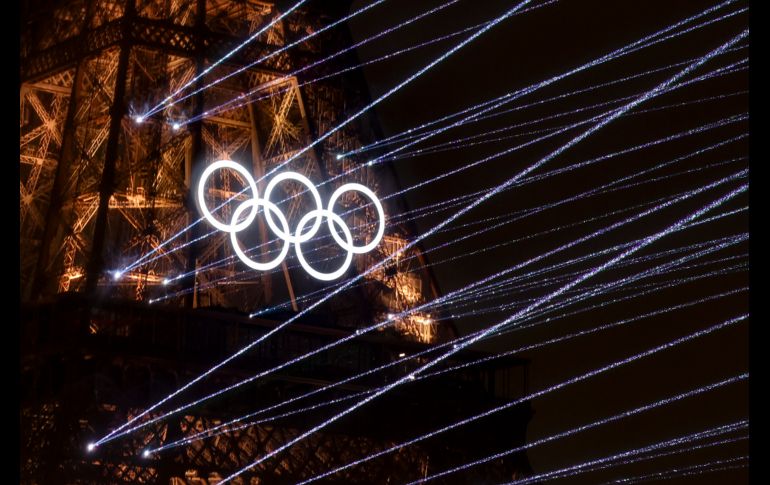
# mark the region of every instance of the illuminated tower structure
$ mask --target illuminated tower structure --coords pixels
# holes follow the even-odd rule
[[[52,477],[66,477],[66,483],[209,483],[302,429],[301,421],[282,428],[254,426],[223,441],[188,447],[167,461],[145,463],[131,455],[137,448],[207,426],[225,417],[216,409],[182,417],[174,424],[154,427],[123,445],[122,453],[75,459],[89,428],[97,433],[136,413],[163,389],[169,391],[190,379],[196,369],[222,358],[285,316],[309,306],[318,296],[302,298],[324,287],[304,273],[290,256],[275,272],[252,272],[235,258],[227,235],[195,222],[200,216],[191,191],[204,167],[216,160],[232,159],[249,168],[257,179],[324,134],[369,101],[360,70],[314,82],[307,82],[357,63],[353,49],[295,75],[297,70],[352,44],[345,26],[334,28],[247,69],[241,68],[331,23],[348,11],[349,1],[311,2],[289,15],[185,91],[191,92],[226,74],[243,71],[137,123],[136,119],[288,8],[290,4],[252,0],[28,0],[22,7],[20,114],[20,285],[23,302],[23,376],[29,387],[21,425],[30,433],[23,445],[22,473],[28,483],[51,483]],[[416,247],[372,274],[342,298],[334,298],[302,321],[314,323],[276,339],[239,368],[241,373],[290,357],[391,313],[406,309],[439,295],[436,283]],[[286,169],[302,173],[319,185],[326,199],[337,185],[358,181],[384,197],[399,189],[390,165],[364,166],[365,159],[336,156],[374,140],[376,121],[367,113],[289,163]],[[362,370],[402,352],[457,335],[450,323],[437,323],[436,315],[411,314],[377,337],[303,370],[330,380],[329,369]],[[330,439],[326,435],[313,442],[316,463],[301,455],[285,456],[277,467],[261,470],[242,483],[279,483],[318,473],[349,456],[340,447],[351,446],[361,453],[381,448],[391,437]],[[371,253],[356,256],[347,277],[359,273],[406,245],[414,233],[389,217],[383,242]],[[352,192],[337,203],[357,241],[368,241],[376,229],[376,215],[365,199]],[[234,172],[221,171],[211,178],[206,194],[212,208],[231,198],[245,186]],[[469,378],[491,395],[500,394],[505,373],[523,373],[520,361],[509,360],[501,367],[483,369]],[[299,193],[301,186],[284,183],[282,207],[292,227],[310,209],[309,198]],[[425,449],[397,454],[395,460],[409,477],[433,466]],[[243,236],[269,258],[271,233],[261,216]],[[258,388],[252,402],[267,402],[265,389],[284,395],[302,387],[295,376]],[[245,92],[253,92],[258,100],[186,123]],[[339,250],[319,246],[314,264],[338,264]],[[386,216],[402,214],[406,208],[398,196],[385,201]],[[523,439],[526,411],[520,411],[514,441]],[[245,318],[246,313],[276,307],[261,320]],[[99,351],[112,345],[122,349],[120,358]],[[523,471],[519,460],[500,469]],[[90,398],[69,395],[72,389],[86,390]],[[222,209],[222,217],[232,216],[232,202]],[[392,468],[394,462],[379,460],[377,467]],[[128,396],[118,390],[134,384]],[[235,377],[217,377],[216,385]]]
[[[348,117],[366,98],[356,71],[313,83],[306,82],[355,63],[352,50],[295,76],[290,73],[348,46],[344,28],[333,28],[138,123],[133,119],[191,80],[235,45],[272,20],[279,12],[270,2],[178,1],[105,1],[65,2],[51,11],[41,8],[23,36],[20,139],[21,153],[21,287],[26,298],[70,291],[84,291],[145,301],[177,292],[186,296],[167,299],[170,304],[232,308],[246,312],[283,302],[297,310],[308,304],[300,296],[320,288],[289,260],[277,272],[249,272],[235,257],[227,234],[219,232],[202,238],[212,228],[200,223],[170,244],[160,246],[200,217],[190,190],[204,166],[220,159],[232,159],[251,169],[257,179]],[[331,312],[341,325],[352,325],[405,308],[436,296],[436,287],[428,271],[413,271],[423,260],[417,249],[368,279],[357,295],[367,304],[350,304],[351,298],[333,300]],[[348,171],[352,172],[322,187],[322,194],[346,182],[359,182],[384,195],[396,189],[389,167],[358,167],[355,160],[335,156],[371,140],[373,121],[366,115],[291,162],[285,169],[300,172],[317,183]],[[311,7],[290,15],[191,87],[185,94],[269,54],[332,21],[328,7],[324,13]],[[389,222],[383,243],[374,252],[354,259],[358,272],[407,243],[410,229]],[[207,191],[212,208],[245,187],[236,173],[224,171],[213,176]],[[302,186],[289,182],[280,185],[289,201],[281,206],[293,227],[310,206],[309,196],[293,196]],[[377,227],[372,207],[352,212],[347,220],[358,240],[366,240]],[[439,328],[424,316],[416,315],[400,325],[402,331],[426,342],[435,338]],[[205,117],[203,122],[184,124],[184,120],[208,111],[244,92],[252,92],[257,101]],[[263,242],[273,236],[262,220],[254,228],[263,252],[276,249]],[[368,201],[351,192],[336,207],[349,210]],[[115,279],[112,274],[152,251],[159,252]],[[400,214],[405,210],[398,197],[386,203],[386,214]],[[218,216],[228,218],[233,212],[229,203]],[[321,259],[334,256],[320,250]],[[181,273],[195,276],[175,279]]]

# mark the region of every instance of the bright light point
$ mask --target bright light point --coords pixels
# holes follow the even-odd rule
[[[181,127],[180,123],[176,122],[175,121],[172,125],[172,129],[176,131],[180,129]]]
[[[171,281],[167,278],[163,280],[162,284],[164,285],[168,285],[170,282]]]
[[[415,376],[412,374],[410,374],[408,378],[410,379],[408,380],[415,380]]]
[[[147,458],[151,455],[150,451],[148,450],[144,450],[142,453],[142,457]]]
[[[97,446],[93,443],[89,443],[87,446],[87,451],[89,452],[93,451],[96,447]]]
[[[117,281],[118,280],[121,278],[123,273],[121,271],[115,270],[117,271],[113,271],[113,279]]]
[[[337,160],[339,160],[344,157],[343,156],[342,154],[337,154],[336,157]]]
[[[144,117],[140,115],[136,115],[134,118],[134,121],[139,124],[143,123],[144,121]]]
[[[406,356],[407,355],[403,352],[402,352],[398,354],[399,358],[402,358]]]
[[[394,314],[390,313],[388,313],[387,316],[388,319],[392,319],[394,318]]]
[[[374,163],[373,159],[372,161],[371,159],[368,163],[367,161],[367,166],[372,166]]]

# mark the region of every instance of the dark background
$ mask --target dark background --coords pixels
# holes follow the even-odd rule
[[[376,107],[385,136],[562,73],[716,4],[712,2],[618,2],[581,0],[560,2],[508,19]],[[527,432],[530,441],[748,371],[748,321],[744,322],[532,401],[535,413]],[[748,386],[744,381],[530,450],[528,454],[536,474],[748,418]],[[645,319],[612,330],[521,354],[531,360],[529,390],[534,391],[749,311],[747,290],[729,297]],[[700,170],[556,207],[428,254],[433,262],[698,187],[748,167],[747,158],[713,167],[707,165],[749,155],[747,138],[643,176],[639,180],[696,169]],[[532,175],[664,137],[736,114],[748,113],[748,74],[745,70],[659,96],[633,111],[739,92],[721,99],[623,117],[535,171]],[[453,223],[459,225],[557,201],[748,131],[748,122],[741,122],[614,158],[568,173],[504,192]],[[706,278],[489,340],[481,346],[492,351],[506,350],[748,285],[748,268],[730,274]],[[513,107],[673,63],[702,56],[748,27],[748,13],[742,14],[578,74],[522,98]],[[444,293],[456,289],[642,210],[638,209],[436,266],[434,270]],[[412,209],[499,184],[584,131],[585,126],[406,194]],[[362,61],[496,17],[516,2],[463,0],[443,11],[358,49]],[[679,71],[679,67],[450,131],[423,143],[430,145],[649,90]],[[655,233],[741,184],[734,181],[534,265],[533,269]],[[404,188],[531,138],[523,136],[492,143],[394,161]],[[568,483],[597,483],[748,454],[748,441],[740,442],[568,478]],[[470,34],[368,66],[364,70],[374,99]],[[442,2],[432,1],[390,0],[350,22],[354,40],[363,39]],[[748,212],[744,212],[667,237],[634,255],[640,256],[748,231]],[[640,283],[654,283],[748,262],[748,243],[742,243],[693,262],[735,256],[730,261],[649,278]],[[745,483],[748,479],[747,468],[672,480],[676,483]],[[523,306],[459,319],[454,322],[463,333],[493,324]],[[744,49],[721,56],[695,71],[695,76],[748,56],[747,41],[739,43]],[[508,131],[504,135],[565,124],[601,112],[594,110]],[[523,298],[543,296],[560,286],[552,285],[478,305],[478,309]],[[645,270],[653,262],[607,272],[580,287]],[[427,250],[470,231],[467,227],[425,239]],[[419,230],[426,231],[455,210],[416,220]],[[624,295],[629,291],[597,297],[566,309],[573,310]],[[748,196],[744,193],[716,212],[748,206]],[[570,269],[584,271],[613,257],[611,253]],[[748,2],[737,2],[706,18],[748,7]],[[369,2],[355,1],[352,10]]]

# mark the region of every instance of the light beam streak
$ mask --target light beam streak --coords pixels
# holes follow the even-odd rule
[[[261,463],[302,440],[308,436],[322,429],[403,383],[413,380],[416,375],[434,366],[460,350],[478,341],[556,297],[573,287],[594,276],[634,253],[642,249],[672,232],[679,227],[699,217],[748,189],[747,184],[712,202],[654,235],[648,236],[645,240],[571,282],[497,324],[487,329],[479,335],[464,341],[446,352],[442,356],[435,358],[408,375],[399,379],[343,411],[338,413],[306,431],[264,455],[250,464],[238,470],[224,479],[221,483],[227,483],[247,470]],[[746,36],[749,31],[745,31],[721,46],[711,53],[719,52]]]
[[[342,122],[329,130],[312,142],[296,152],[286,160],[278,164],[256,181],[258,183],[303,155],[369,110],[398,91],[447,58],[512,15],[532,1],[533,0],[523,0],[500,16],[490,21],[471,35],[451,48],[386,92],[360,109]],[[193,226],[201,222],[204,218],[200,218],[170,238],[166,242],[176,238]],[[247,190],[245,189],[227,200],[223,205]],[[142,259],[155,252],[150,250]],[[137,415],[134,419],[141,418]]]
[[[661,72],[685,65],[697,59],[698,58],[691,58],[686,60],[626,76],[614,80],[596,84],[587,87],[553,96],[537,101],[505,110],[500,113],[508,113],[521,110],[559,100],[572,96],[592,91]],[[411,139],[419,137],[419,134],[405,134],[408,132],[401,132],[401,133],[393,135],[354,150],[337,155],[339,159],[351,155],[360,153],[383,146],[398,143],[406,139]],[[746,46],[729,49],[728,52],[732,52],[742,50]],[[489,116],[497,116],[498,112]]]
[[[411,248],[421,240],[431,235],[487,200],[496,195],[541,166],[602,128],[626,112],[657,95],[697,68],[748,36],[749,30],[747,29],[731,39],[643,95],[615,111],[615,112],[526,169],[509,179],[475,201],[440,223],[380,262],[330,293],[318,302],[273,329],[236,352],[175,391],[105,436],[95,444],[100,445],[120,434],[126,434],[125,430],[134,422],[190,387],[226,364],[244,353],[258,343],[284,328],[297,318],[316,306],[332,297],[355,282],[374,271],[398,255]],[[525,0],[514,7],[485,27],[481,29],[385,94],[377,100],[381,100],[393,93],[398,87],[406,84],[431,67],[455,52],[528,3],[530,0]],[[314,144],[321,141],[362,113],[362,110],[318,139]],[[348,409],[346,413],[351,411],[380,395],[379,393]],[[309,432],[303,433],[289,443],[296,442],[315,431],[313,427]],[[288,445],[277,448],[260,460],[273,456]],[[619,256],[621,259],[631,254],[632,249]],[[240,472],[236,472],[223,482],[230,480]],[[399,379],[395,384],[401,384],[405,379]],[[668,233],[659,233],[660,238]],[[307,151],[313,144],[302,150]],[[224,389],[232,390],[232,385]],[[718,199],[719,204],[726,200]],[[607,264],[615,263],[614,259]],[[590,272],[587,277],[594,276]],[[447,358],[452,353],[446,353]],[[438,363],[438,359],[431,362]],[[707,206],[709,210],[714,207]]]
[[[308,0],[300,0],[271,21],[222,57],[175,91],[146,113],[140,116],[141,119],[144,119],[161,109],[174,98],[178,94],[192,85],[224,62],[241,49],[261,35],[302,5]]]
[[[333,404],[359,396],[375,392],[377,388],[371,389],[340,398],[327,401],[283,414],[276,417],[243,424],[233,428],[228,427],[261,414],[298,401],[332,388],[337,387],[388,368],[397,366],[416,358],[423,357],[435,351],[458,343],[468,337],[461,337],[451,341],[440,344],[408,356],[401,358],[320,388],[259,410],[250,413],[213,427],[150,450],[152,454],[168,449],[189,444],[196,441],[224,434],[273,419],[308,410],[312,410],[324,405]],[[505,357],[542,347],[610,329],[659,315],[698,305],[745,291],[749,288],[744,287],[665,308],[630,318],[598,326],[594,328],[565,335],[538,343],[480,358],[472,361],[418,376],[415,381],[419,381],[496,359]],[[542,323],[549,323],[563,317],[559,316],[536,322],[523,328],[527,328]],[[393,450],[398,449],[405,445],[393,446]]]
[[[296,485],[304,485],[337,473],[418,442],[501,411],[586,380],[609,371],[701,337],[730,326],[748,318],[748,314],[737,317],[687,335],[623,359],[574,377],[507,403],[501,405],[460,421],[451,424],[386,449],[369,455],[310,478]]]
[[[301,73],[372,41],[384,36],[457,3],[460,0],[448,0],[442,4],[426,11],[354,44],[305,66],[297,69],[277,80],[276,84],[296,76]],[[262,87],[258,86],[248,92],[240,95],[234,99],[212,108],[201,115],[190,118],[189,122],[202,119],[209,115],[223,112],[241,107],[264,98],[260,98],[253,100],[247,100],[248,97],[262,89]],[[296,45],[330,28],[350,19],[365,10],[386,0],[378,0],[375,3],[327,26],[293,43],[286,48]],[[211,85],[218,83],[251,67],[284,50],[282,49],[236,71],[223,77]],[[486,24],[479,24],[479,28]]]
[[[666,398],[605,418],[543,438],[534,441],[530,443],[490,455],[441,472],[430,475],[416,481],[410,482],[406,485],[415,485],[419,483],[426,483],[435,479],[455,473],[522,451],[554,441],[623,419],[685,399],[696,396],[727,385],[746,380],[749,374],[747,373],[726,379]]]
[[[562,478],[577,475],[589,471],[593,465],[619,461],[625,458],[639,455],[653,451],[670,447],[700,439],[713,433],[726,429],[730,430],[741,429],[737,426],[747,423],[745,421],[736,423],[732,426],[729,425],[721,427],[713,428],[705,432],[695,433],[691,434],[639,448],[615,454],[551,472],[543,473],[522,479],[508,482],[505,485],[536,483],[556,476]]]
[[[706,436],[694,438],[688,442],[674,444],[673,447],[679,447],[670,450],[645,454],[631,458],[622,459],[617,462],[598,465],[588,468],[590,472],[626,465],[643,461],[647,461],[658,458],[687,453],[707,448],[744,441],[749,439],[748,435],[732,438],[727,438],[694,445],[689,445],[689,443],[703,439],[708,439],[731,433],[745,429],[748,425],[742,425],[729,429],[721,429]],[[561,476],[555,476],[557,480]]]
[[[404,311],[370,327],[357,330],[353,335],[343,338],[283,363],[271,369],[264,371],[182,406],[128,429],[116,430],[114,436],[107,436],[102,440],[110,440],[137,430],[183,410],[189,408],[234,389],[321,352],[352,339],[359,335],[388,325],[394,321],[409,314],[423,309],[442,301],[448,300],[456,294],[459,290],[418,307]],[[516,265],[489,276],[466,287],[462,290],[480,286],[501,276],[515,271],[558,252],[565,250],[580,243],[607,232],[659,210],[745,175],[747,171],[744,170],[692,191],[684,195],[661,204],[641,213],[585,236]],[[253,342],[250,346],[256,345],[270,335],[298,318],[304,313],[300,312]],[[312,305],[316,306],[324,301],[323,298]],[[341,285],[336,291],[341,291],[346,285]],[[352,279],[347,285],[356,280]],[[167,396],[166,400],[172,398]],[[312,309],[312,306],[305,310]]]
[[[720,9],[727,5],[735,2],[737,0],[726,0],[726,1],[708,9],[700,13],[687,18],[622,48],[613,52],[619,52],[626,48],[627,51],[620,54],[616,57],[630,53],[683,34],[729,17],[741,12],[734,12],[710,21],[705,22],[685,30],[665,37],[641,46],[635,49],[631,49],[631,47],[638,44],[642,44],[647,40],[652,39]],[[157,248],[143,255],[136,261],[119,272],[121,274],[136,266],[141,261],[152,255],[159,249],[163,247],[180,236],[188,230],[201,222],[203,218],[198,219],[169,238]],[[457,114],[462,114],[475,109],[480,106],[487,106],[490,104],[516,94],[523,93],[534,86],[532,86],[507,94],[495,99],[467,109],[455,114],[436,120],[439,122],[453,117]],[[335,132],[363,112],[363,110],[334,128]],[[368,109],[381,100],[380,98],[371,103],[364,109]],[[293,159],[303,153],[298,153],[284,163],[290,163]],[[322,140],[318,140],[304,149],[305,151],[313,146]],[[483,25],[488,27],[491,21]],[[283,164],[275,168],[277,171]],[[225,205],[228,201],[225,201],[220,207]],[[265,175],[265,177],[271,174],[272,172]],[[388,96],[388,93],[382,96]],[[409,82],[408,78],[405,82]],[[408,132],[412,132],[411,128]]]
[[[410,359],[429,354],[430,352],[456,343],[467,337],[463,337],[425,350],[416,354],[391,362],[357,375],[352,376],[342,381],[327,385],[303,395],[289,400],[282,403],[263,410],[260,410],[238,418],[214,428],[200,433],[201,435],[262,413],[267,411],[323,391],[352,381],[359,378],[379,371],[385,368],[400,364]],[[682,263],[725,248],[728,243],[734,244],[741,241],[745,241],[747,236],[735,238],[725,238],[725,243],[717,244],[713,247],[662,265],[657,268],[646,271],[632,278],[628,278],[621,280],[615,285],[604,285],[603,291],[619,284],[624,285],[650,275],[674,268]],[[584,334],[593,333],[593,331],[588,331],[569,336],[544,343],[543,345],[558,342]],[[423,377],[427,377],[462,368],[469,365],[463,365],[453,368],[435,372]],[[494,356],[491,358],[495,358],[531,349],[528,347],[524,349],[519,349]],[[188,442],[195,437],[190,438],[166,445],[155,450],[165,449],[178,444],[183,441]],[[621,322],[617,324],[605,327],[607,328],[620,324],[625,324],[651,315],[647,314],[640,317]],[[471,365],[484,362],[490,359],[483,358],[468,364]],[[563,317],[562,315],[545,320],[550,321]],[[589,296],[593,296],[599,292],[593,290]],[[692,279],[692,278],[677,282],[681,284]],[[709,298],[695,302],[700,303],[710,300]],[[671,309],[676,309],[681,308],[681,306],[676,306]],[[604,326],[595,332],[605,328]],[[537,345],[531,348],[536,348],[540,345]],[[563,304],[556,307],[563,307]],[[665,251],[664,254],[671,252]]]
[[[747,115],[737,115],[739,116],[730,117],[720,121],[689,130],[658,140],[653,141],[624,150],[590,160],[585,162],[574,164],[569,167],[552,171],[538,176],[532,177],[517,185],[521,185],[541,180],[550,176],[589,165],[617,155],[656,145],[656,144],[701,132],[705,129],[709,129],[721,126],[731,123],[747,119]],[[416,186],[404,189],[395,194],[392,194],[384,199],[401,195],[407,191],[445,177],[453,173],[449,173],[440,175],[427,181],[422,182]],[[220,261],[210,263],[204,267],[197,270],[198,271],[216,267],[230,260],[234,260],[234,257],[227,257]],[[690,156],[696,155],[720,145],[719,143],[695,152],[687,156],[675,159],[672,163],[682,160]],[[672,89],[691,83],[704,78],[704,75],[693,80],[676,85]],[[252,251],[261,247],[271,244],[271,242],[266,242],[251,250]],[[636,175],[648,172],[651,170],[665,166],[667,164],[663,164]],[[493,226],[485,229],[486,232],[500,226]],[[448,245],[449,242],[437,248],[433,248],[432,251]],[[192,273],[180,274],[179,279]],[[726,141],[728,142],[745,136],[745,135]],[[469,167],[467,166],[457,170],[464,170]],[[479,162],[474,162],[469,166],[473,166]],[[158,301],[166,298],[159,298],[154,301]],[[521,217],[525,217],[534,213],[530,213]],[[595,193],[601,193],[597,188]],[[518,217],[514,217],[512,220],[518,220]],[[467,235],[466,239],[474,235]],[[717,72],[722,69],[720,69],[712,72]],[[565,203],[570,201],[568,200],[562,202]],[[480,162],[488,160],[482,159]],[[506,151],[500,153],[506,154]],[[493,158],[498,155],[492,155]],[[466,227],[464,225],[457,227]],[[183,291],[192,291],[188,289]],[[520,148],[520,146],[514,148]]]
[[[614,187],[618,183],[629,180],[703,153],[709,150],[745,136],[741,135],[730,140],[718,143],[697,151],[657,165],[590,190],[559,201],[549,203],[538,207],[516,211],[510,216],[497,216],[460,225],[455,228],[449,228],[439,232],[469,227],[473,225],[484,224],[483,228],[477,231],[469,233],[424,251],[422,254],[428,254],[473,237],[486,233],[513,222],[532,216],[545,210],[577,200],[583,200],[589,197],[627,189],[698,171],[740,160],[729,160],[685,171]],[[193,272],[181,273],[173,279],[178,279],[213,268],[217,268],[229,261],[235,261],[235,256],[230,256],[198,268]],[[535,237],[539,234],[533,234],[525,237],[491,246],[474,252],[476,254],[495,248]],[[186,289],[171,295],[155,299],[159,301],[181,295],[192,290]],[[229,277],[225,277],[214,281],[203,287],[198,286],[198,291],[210,286],[216,286]],[[248,251],[255,251],[276,241],[277,239],[259,245]],[[545,232],[554,232],[576,224],[567,224]],[[492,225],[487,223],[500,219],[504,220]],[[270,250],[267,255],[274,254],[278,250]],[[413,259],[418,256],[408,256],[405,261]],[[525,180],[517,186],[525,185],[529,181]],[[618,211],[614,211],[599,217],[604,217]],[[585,166],[585,161],[575,165]],[[317,247],[315,251],[319,251],[325,247]],[[434,267],[442,262],[435,262]],[[298,267],[294,264],[290,269]],[[250,274],[247,270],[242,274]],[[601,157],[592,161],[605,158]]]
[[[548,177],[590,165],[623,154],[646,148],[687,136],[748,119],[748,115],[739,115],[678,133],[664,138],[582,162],[526,179],[515,186],[521,186],[538,181]],[[720,142],[665,163],[659,164],[651,168],[614,182],[557,203],[547,204],[538,209],[525,210],[523,215],[513,215],[509,223],[532,215],[542,210],[595,194],[603,193],[601,189],[611,186],[619,182],[633,178],[700,154],[735,140],[743,138],[748,135],[739,135],[739,136]],[[229,261],[235,261],[235,256],[231,256],[212,262],[195,270],[199,272],[211,268],[215,268]],[[501,225],[486,226],[483,231],[466,235],[464,240],[481,233],[491,231]],[[446,229],[453,230],[466,227],[471,224],[487,223],[490,219],[483,220]],[[262,243],[249,251],[254,251],[274,243],[277,239]],[[437,250],[460,241],[460,239],[443,244],[428,251],[426,253]],[[404,189],[383,199],[386,200],[412,189],[414,187]],[[418,187],[448,175],[443,174],[433,179],[421,182]],[[192,275],[193,271],[180,274],[177,279]],[[396,218],[401,222],[411,219],[403,218]]]
[[[746,428],[742,426],[732,429],[720,430],[705,437],[698,437],[684,443],[677,443],[671,446],[679,446],[679,448],[661,452],[644,454],[631,458],[622,459],[617,462],[598,465],[586,469],[591,472],[626,465],[643,461],[648,461],[653,459],[686,453],[721,445],[734,443],[739,441],[748,440],[748,435],[734,438],[728,438],[695,445],[688,445],[688,443],[702,439],[707,439]],[[555,479],[563,478],[560,476],[554,476]],[[569,477],[568,473],[565,477]]]
[[[701,13],[679,22],[667,28],[650,35],[583,65],[539,83],[504,95],[494,100],[481,103],[481,107],[473,107],[463,111],[463,113],[477,109],[480,110],[467,116],[444,127],[435,129],[397,148],[375,158],[367,163],[375,163],[406,148],[450,129],[461,125],[480,116],[533,92],[574,74],[627,54],[689,32],[693,30],[747,11],[745,8],[725,15],[718,18],[684,30],[680,32],[652,41],[645,45],[644,43],[680,26],[684,25],[702,16],[717,10],[732,2],[728,1],[711,8]]]
[[[267,60],[335,27],[361,14],[382,3],[387,0],[374,0],[373,2],[359,9],[296,40],[276,50],[221,77],[167,105],[164,107],[169,107],[205,90],[210,88]],[[204,118],[215,110],[210,109],[200,116],[189,117],[184,124],[187,124]],[[438,10],[456,2],[460,0],[452,0],[434,10]],[[296,71],[276,81],[277,82],[288,79],[297,73]],[[339,52],[333,55],[315,63],[319,64],[339,54]],[[249,93],[243,93],[235,99],[244,99]]]
[[[630,484],[641,483],[654,479],[668,479],[678,477],[698,476],[707,473],[739,469],[748,467],[748,456],[740,456],[725,460],[718,460],[690,466],[671,469],[661,472],[653,473],[629,478],[619,479],[604,483],[611,484],[615,484],[626,483]],[[720,465],[739,462],[746,461],[746,464],[722,466],[716,466]]]

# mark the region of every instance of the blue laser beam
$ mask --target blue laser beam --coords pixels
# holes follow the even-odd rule
[[[725,321],[652,348],[642,352],[574,377],[501,405],[460,421],[453,423],[400,444],[403,447],[434,436],[520,404],[537,398],[591,378],[647,357],[733,325],[748,318],[748,315],[742,315]],[[391,447],[338,467],[300,482],[296,485],[305,485],[386,454],[396,450],[396,447]]]
[[[713,428],[705,432],[695,433],[657,443],[643,447],[618,453],[604,457],[550,472],[539,474],[522,479],[508,482],[504,485],[535,483],[557,476],[561,477],[572,476],[582,473],[595,464],[600,464],[619,461],[625,458],[685,443],[710,435],[709,432],[717,432],[723,429],[733,430],[740,429],[737,425],[742,425],[746,421],[735,423],[735,426],[726,426]]]
[[[428,231],[408,244],[392,255],[358,276],[359,279],[380,267],[394,257],[415,245],[419,241],[429,236],[500,192],[608,124],[621,115],[655,96],[680,79],[748,36],[749,30],[747,29],[731,39],[643,95],[620,108],[603,120],[518,174],[509,179]],[[154,409],[176,396],[227,363],[241,355],[259,342],[285,327],[303,313],[299,312],[298,316],[288,320],[225,359],[183,386],[111,432],[97,442],[98,446],[120,433],[137,420],[145,416]],[[419,71],[379,98],[381,100],[393,93],[398,86],[403,86],[431,67],[447,57],[491,28],[496,23],[490,23]],[[499,23],[529,2],[525,1],[520,3],[495,20]],[[324,302],[358,279],[354,278],[351,282],[328,294]],[[345,122],[318,139],[315,143],[320,142],[348,122]],[[379,395],[375,394],[371,399],[361,401],[355,407],[347,408],[349,412]],[[273,451],[260,460],[266,459],[279,451]],[[360,111],[347,120],[352,120],[364,111]],[[307,433],[303,433],[296,440],[304,438]],[[632,254],[627,252],[620,256]],[[232,480],[232,476],[224,481]],[[402,383],[403,379],[395,382]]]
[[[618,479],[604,483],[611,484],[619,484],[623,483],[630,484],[640,483],[656,479],[667,479],[679,477],[699,476],[708,473],[746,468],[749,466],[748,461],[749,456],[741,456],[723,460],[717,460],[690,466],[674,468],[662,472],[658,472],[627,478]],[[738,462],[747,462],[742,464],[737,465],[717,466],[727,464],[735,463]]]
[[[632,45],[636,45],[650,39],[652,39],[720,9],[736,1],[737,0],[726,0],[726,1],[697,14],[682,20],[670,26],[637,41],[633,44],[617,50],[615,53],[627,48],[627,50],[620,55],[624,55],[629,53],[688,32],[739,13],[735,12],[711,21],[706,22],[665,37],[638,47],[638,49],[631,49]],[[501,97],[464,110],[458,114],[463,114],[473,110],[480,106],[482,107],[516,94],[524,92],[531,87],[521,90],[501,96]],[[204,218],[200,218],[195,221],[172,236],[158,247],[161,248],[182,235],[182,234],[202,221]],[[135,262],[129,266],[134,268],[138,262],[143,260],[152,255],[157,249],[151,251],[141,257]],[[453,114],[435,121],[439,122],[456,116]],[[125,273],[128,269],[118,271],[118,274]],[[229,201],[225,201],[220,207],[224,206]],[[355,118],[361,113],[354,115]],[[348,119],[345,124],[352,120]],[[337,128],[342,127],[339,124]],[[291,162],[291,159],[285,162]],[[485,26],[489,26],[488,22]]]
[[[182,97],[176,101],[166,106],[171,106],[201,92],[268,60],[325,32],[337,26],[342,24],[355,17],[386,1],[387,0],[376,0],[371,3],[364,6],[335,21],[309,33],[302,37],[270,53],[263,56],[256,60],[244,65],[233,71]],[[184,124],[188,124],[199,119],[203,118],[216,109],[212,110],[207,110],[205,114],[189,118]],[[248,96],[248,93],[242,93],[235,100],[242,99]],[[283,79],[287,79],[295,74],[293,73],[283,77]],[[449,5],[460,0],[450,0]],[[322,61],[315,61],[319,63]]]
[[[457,2],[459,0],[451,0],[374,35],[353,44],[339,51],[300,68],[286,75],[282,79],[288,79],[330,60],[344,53],[358,48],[365,44],[404,27],[416,21],[433,14]],[[389,59],[406,52],[457,36],[470,31],[479,29],[491,22],[487,21],[454,32],[407,48],[398,50],[375,59],[352,66],[302,83],[301,86],[316,82],[380,61]],[[249,98],[263,89],[258,86],[248,92],[241,95],[234,99],[221,104],[208,110],[208,114],[220,113],[240,108],[247,105],[276,95],[289,90],[282,90],[255,98]],[[515,15],[520,15],[557,2],[560,0],[549,0],[540,4],[518,11]],[[192,119],[203,119],[203,115]]]
[[[655,38],[716,11],[734,2],[734,0],[729,0],[721,3],[625,46],[611,52],[571,70],[541,82],[503,95],[495,99],[486,101],[452,114],[407,130],[407,134],[467,113],[473,113],[462,119],[466,121],[487,113],[523,96],[574,74],[627,54],[689,32],[747,11],[747,9],[741,9],[702,23],[671,35],[655,40]],[[420,141],[450,128],[445,127],[433,130],[428,133],[419,137]],[[346,152],[345,156],[356,153],[362,149]],[[463,121],[454,122],[448,126],[459,126]],[[409,146],[417,142],[410,142]],[[383,157],[392,153],[388,152]]]
[[[390,324],[396,320],[416,311],[429,307],[437,302],[444,301],[454,296],[457,292],[450,293],[431,302],[405,311],[391,317],[379,323],[364,329],[358,329],[353,335],[342,338],[268,370],[264,371],[182,406],[126,430],[120,430],[121,435],[129,433],[165,418],[171,415],[225,393],[304,359],[350,340],[362,334]],[[505,274],[510,273],[556,253],[567,249],[599,235],[604,234],[616,228],[650,214],[656,211],[746,175],[748,171],[744,170],[694,190],[677,198],[660,204],[641,213],[607,227],[598,230],[593,233],[563,245],[555,249],[539,255],[528,260],[489,276],[466,287],[465,289],[483,285]],[[299,317],[301,313],[281,324],[284,326]],[[282,326],[279,326],[270,332],[274,332]],[[317,305],[324,300],[314,303]],[[253,345],[261,341],[257,340]]]
[[[437,350],[462,341],[466,337],[461,337],[451,341],[433,346],[430,348],[385,364],[323,387],[256,411],[186,437],[150,450],[153,454],[168,449],[189,444],[195,441],[227,433],[263,422],[262,420],[241,425],[235,428],[227,428],[232,425],[266,412],[292,403],[327,390],[388,368],[400,365],[412,359],[423,357]],[[621,326],[640,320],[685,308],[698,305],[746,291],[744,287],[665,308],[623,320],[602,325],[591,329],[573,333],[516,349],[477,359],[471,362],[424,374],[415,379],[418,381],[471,366],[534,349]],[[322,405],[332,404],[374,392],[377,389],[370,389],[340,398],[331,400],[284,414],[279,417],[317,408]],[[406,445],[401,444],[390,449],[399,449]],[[560,317],[546,320],[552,322]]]
[[[419,483],[426,483],[435,479],[455,473],[519,452],[595,428],[640,414],[685,399],[696,396],[721,387],[748,379],[748,373],[742,374],[663,399],[620,413],[585,424],[535,441],[484,457],[444,471],[427,476],[419,480],[410,482],[406,485],[415,485]]]
[[[487,23],[461,42],[457,44],[405,79],[337,125],[329,130],[312,142],[296,152],[286,160],[278,164],[259,179],[258,182],[273,174],[315,147],[372,108],[415,80],[433,67],[445,60],[471,42],[514,14],[533,0],[523,0],[523,1]],[[201,222],[204,218],[200,218],[193,223],[172,237],[174,239],[193,226]],[[229,200],[242,193],[248,189],[244,189]],[[143,258],[152,253],[148,252]],[[134,419],[141,418],[137,415]]]
[[[227,483],[247,470],[261,463],[332,423],[349,414],[360,407],[406,382],[413,380],[414,376],[436,365],[460,350],[480,340],[485,336],[492,333],[584,281],[598,274],[616,263],[671,233],[676,229],[715,208],[748,189],[748,185],[744,185],[740,188],[732,191],[659,232],[647,237],[644,241],[625,251],[566,285],[544,297],[474,337],[466,340],[449,350],[439,357],[432,359],[412,373],[393,382],[382,389],[320,423],[264,455],[250,464],[238,470],[224,479],[222,483]],[[718,53],[720,49],[726,48],[744,37],[749,32],[745,31],[713,51]]]

